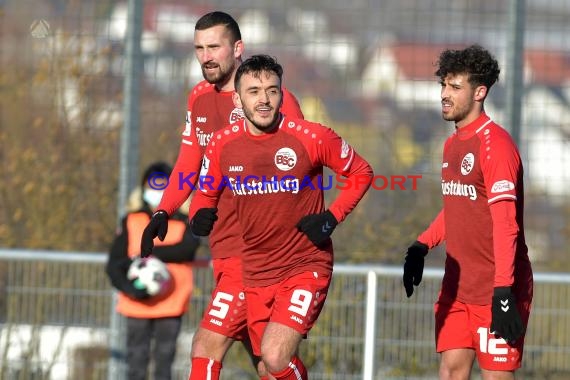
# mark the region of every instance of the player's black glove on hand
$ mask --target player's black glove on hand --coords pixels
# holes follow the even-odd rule
[[[496,287],[494,290],[494,294],[492,300],[492,320],[490,330],[507,341],[514,341],[520,337],[524,331],[524,327],[520,315],[516,306],[516,301],[510,287]]]
[[[424,267],[424,258],[427,254],[429,250],[428,246],[416,240],[408,249],[405,258],[403,280],[403,282],[408,299],[413,294],[414,286],[418,286],[422,279]]]
[[[218,218],[217,214],[218,208],[202,208],[197,211],[192,219],[190,224],[192,233],[196,236],[208,236],[213,228],[214,223]]]
[[[150,296],[146,290],[147,289],[140,289],[134,286],[133,282],[132,281],[128,283],[128,284],[124,290],[124,293],[129,297],[136,300],[142,300],[150,298]]]
[[[296,226],[298,230],[302,232],[317,246],[323,245],[331,235],[338,223],[338,222],[332,213],[328,210],[322,213],[307,215],[301,218],[301,219]]]
[[[167,233],[168,227],[168,221],[169,217],[166,211],[162,210],[157,210],[159,211],[154,212],[149,223],[143,232],[141,242],[141,257],[143,258],[147,257],[151,254],[154,247],[153,239],[158,236],[158,237],[162,242],[165,238]]]

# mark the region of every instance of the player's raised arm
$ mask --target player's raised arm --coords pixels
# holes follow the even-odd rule
[[[197,184],[198,191],[195,194],[190,205],[189,215],[192,232],[197,236],[205,236],[209,235],[213,228],[214,223],[218,219],[217,214],[217,206],[221,194],[225,186],[229,186],[229,183],[225,182],[220,170],[218,149],[211,142],[206,149],[206,154],[203,158],[202,166]]]

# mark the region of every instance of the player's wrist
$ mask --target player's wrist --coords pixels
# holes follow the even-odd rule
[[[429,250],[429,246],[417,240],[408,248],[407,254],[413,256],[419,256],[424,257],[428,254]]]
[[[159,217],[164,218],[164,217],[168,218],[169,216],[168,212],[167,211],[163,209],[158,209],[160,210],[156,210],[152,215],[154,217]]]
[[[493,295],[496,297],[506,297],[511,295],[512,293],[511,287],[510,286],[507,286],[503,287],[494,287],[494,290]]]

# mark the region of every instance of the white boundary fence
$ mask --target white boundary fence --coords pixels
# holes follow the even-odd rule
[[[107,254],[0,249],[0,379],[35,379],[106,379],[109,354],[121,357],[121,353],[111,353],[109,342],[118,332],[111,331],[111,319],[114,313],[112,291],[104,271]],[[402,268],[393,266],[337,264],[326,306],[309,338],[302,346],[302,356],[309,368],[311,379],[345,380],[400,379],[437,379],[438,358],[434,351],[433,304],[439,288],[442,269],[426,268],[423,282],[410,300],[406,298],[401,283]],[[535,278],[535,300],[528,329],[522,373],[528,378],[561,379],[570,377],[570,274],[536,273]],[[175,368],[176,379],[187,380],[190,340],[212,290],[211,271],[204,261],[195,266],[195,288],[189,311],[185,317]],[[254,379],[249,361],[238,353],[229,356],[224,365],[224,379]]]

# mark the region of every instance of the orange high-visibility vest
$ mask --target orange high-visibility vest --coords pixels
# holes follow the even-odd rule
[[[166,263],[167,267],[171,275],[173,281],[171,290],[168,294],[143,300],[135,300],[120,292],[116,309],[119,313],[127,317],[148,319],[180,316],[187,310],[193,287],[193,278],[192,267],[190,263]],[[151,218],[146,212],[137,212],[127,215],[126,225],[128,237],[128,256],[133,257],[140,254],[140,245],[143,232]],[[175,220],[168,220],[168,233],[164,241],[154,238],[154,246],[171,245],[181,242],[187,225],[182,221]]]

